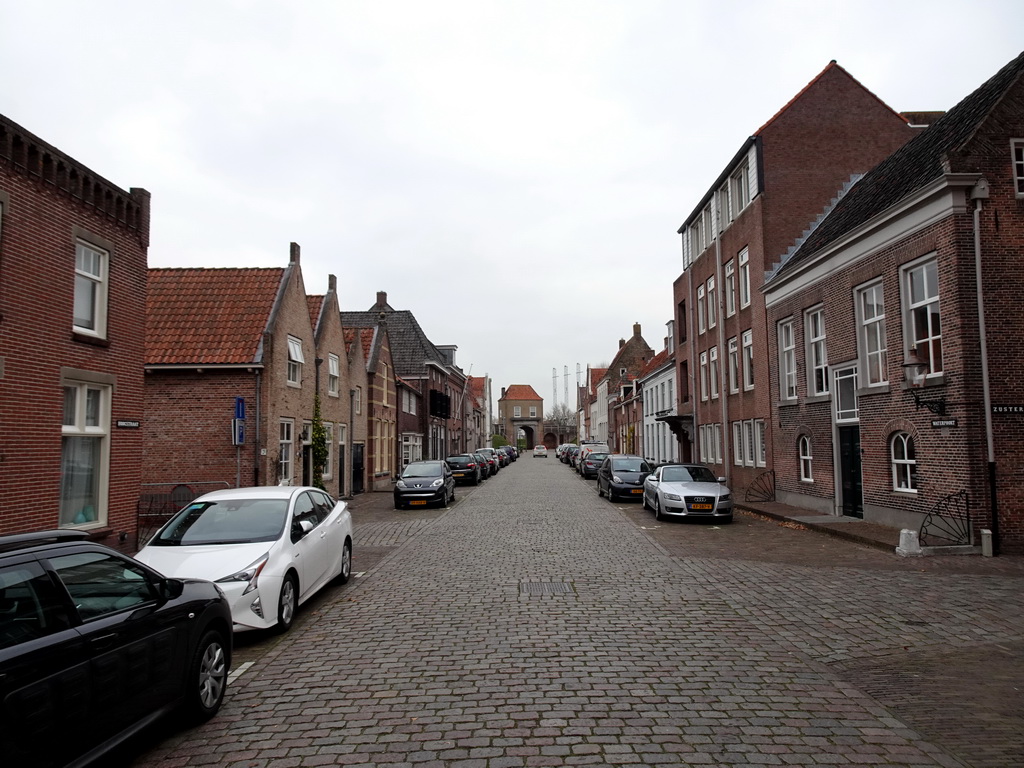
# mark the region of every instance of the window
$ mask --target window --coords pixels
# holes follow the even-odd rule
[[[700,447],[702,460],[708,463],[718,464],[722,463],[721,446],[721,423],[700,425],[698,429],[700,442]]]
[[[700,395],[702,401],[708,401],[708,353],[703,351],[700,355]]]
[[[69,593],[83,621],[87,622],[103,615],[123,612],[157,600],[157,594],[146,573],[141,566],[116,555],[99,552],[83,552],[49,557],[50,563]]]
[[[734,261],[730,259],[725,265],[724,270],[725,310],[727,318],[734,315],[736,310],[735,281],[735,265]]]
[[[735,466],[743,466],[742,429],[742,421],[737,421],[732,423],[734,459]]]
[[[337,397],[339,395],[340,379],[340,364],[339,357],[333,354],[329,354],[328,359],[328,392],[329,396]]]
[[[1012,149],[1015,187],[1017,197],[1024,197],[1024,140],[1012,140],[1011,145]]]
[[[764,419],[754,419],[754,426],[755,465],[761,467],[766,467],[766,446],[765,423]]]
[[[513,418],[520,418],[522,414],[521,410],[522,412],[521,406],[514,406]]]
[[[403,467],[414,461],[422,460],[422,445],[423,439],[421,435],[417,434],[402,434],[402,459]]]
[[[724,230],[728,223],[732,221],[732,215],[730,205],[729,183],[727,180],[719,189],[716,197],[718,205],[719,225],[719,230]]]
[[[531,406],[530,409],[530,417],[536,417],[537,415],[537,407],[535,406]]]
[[[717,320],[717,316],[715,280],[714,276],[708,278],[706,295],[707,297],[707,321],[709,329],[715,327]]]
[[[734,216],[743,210],[750,202],[749,171],[749,161],[745,160],[740,167],[730,176],[730,187]]]
[[[706,326],[706,312],[705,287],[703,284],[697,287],[697,308],[698,330],[699,334],[705,332]]]
[[[284,485],[290,485],[292,478],[293,444],[294,440],[294,424],[291,419],[280,420],[279,429],[278,483]]]
[[[921,363],[920,374],[924,376],[934,375],[942,372],[941,328],[939,304],[937,262],[933,259],[905,270],[905,294],[907,302],[907,315],[905,319],[909,340],[908,361]]]
[[[702,211],[703,223],[704,243],[705,247],[715,240],[715,232],[713,224],[712,211],[712,205],[710,201]]]
[[[859,331],[858,338],[863,362],[867,373],[867,386],[882,384],[888,381],[886,356],[887,348],[885,336],[885,312],[882,282],[877,283],[859,290],[857,305],[858,309]]]
[[[105,523],[109,464],[110,403],[111,391],[109,387],[86,382],[66,382],[63,388],[64,396],[61,449],[61,493],[59,523],[61,527]]]
[[[743,331],[742,338],[743,385],[745,390],[752,390],[754,387],[754,361],[752,337],[752,330]]]
[[[354,409],[356,415],[362,415],[362,387],[356,387],[354,391],[353,403]]]
[[[334,423],[324,422],[323,426],[325,434],[327,454],[325,464],[322,470],[322,476],[325,480],[333,478],[333,472],[335,451],[334,444]]]
[[[739,354],[738,339],[733,336],[728,342],[728,385],[730,393],[738,393],[739,389]]]
[[[753,420],[752,420],[745,420],[743,426],[744,466],[754,466]]]
[[[716,345],[709,350],[709,374],[710,392],[711,398],[716,399],[719,397],[719,381],[718,358],[718,349]]]
[[[751,299],[751,290],[749,264],[749,256],[748,249],[744,248],[738,255],[739,273],[738,277],[740,306],[742,308],[749,306]]]
[[[891,439],[891,453],[894,490],[917,493],[917,465],[915,448],[913,438],[905,432],[898,432]]]
[[[107,279],[109,259],[109,253],[79,240],[76,245],[76,260],[73,317],[73,327],[75,331],[102,338],[106,337],[107,291]]]
[[[291,336],[287,338],[288,357],[287,368],[287,383],[291,386],[301,386],[302,367],[304,363],[301,340]]]
[[[806,435],[799,437],[798,445],[800,478],[801,482],[813,482],[813,474],[812,467],[813,457],[810,437]]]
[[[679,302],[677,309],[677,321],[674,326],[678,329],[678,340],[680,345],[684,343],[687,339],[688,318],[686,312],[686,300]]]
[[[813,396],[827,394],[829,390],[829,379],[827,359],[826,338],[824,312],[823,308],[817,308],[807,312],[805,319],[805,332],[808,360],[809,390]]]
[[[792,319],[779,322],[779,344],[780,398],[784,400],[796,399],[797,395],[797,379],[794,328]]]
[[[46,571],[35,561],[8,564],[0,570],[0,584],[3,588],[0,594],[4,595],[4,609],[0,617],[0,650],[38,639],[70,627],[72,623],[62,599]]]
[[[835,370],[835,388],[833,396],[835,404],[836,422],[858,421],[859,417],[859,408],[857,396],[857,370],[855,366]]]

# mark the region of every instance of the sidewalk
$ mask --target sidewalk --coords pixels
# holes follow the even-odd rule
[[[900,542],[900,529],[895,528],[851,517],[815,514],[813,511],[777,502],[734,502],[736,508],[750,512],[782,522],[794,524],[804,528],[894,553]]]

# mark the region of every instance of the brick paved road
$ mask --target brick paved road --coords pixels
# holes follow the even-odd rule
[[[221,715],[203,727],[173,735],[135,761],[136,766],[400,766],[470,768],[577,765],[739,766],[964,766],[1002,768],[1024,765],[1021,658],[1024,648],[1024,567],[1012,560],[913,561],[753,518],[739,517],[733,526],[659,525],[637,505],[612,506],[558,462],[525,458],[436,515],[408,516],[356,504],[356,567],[367,575],[319,600],[288,635],[256,661],[234,684]]]

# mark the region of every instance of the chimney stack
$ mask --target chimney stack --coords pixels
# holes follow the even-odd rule
[[[376,305],[378,308],[382,308],[387,305],[387,293],[383,291],[378,291],[376,295],[377,297],[376,301]]]

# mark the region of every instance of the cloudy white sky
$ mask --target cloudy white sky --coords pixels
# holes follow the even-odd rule
[[[677,229],[744,141],[834,59],[896,111],[949,109],[1021,51],[1024,10],[1021,0],[822,2],[818,0],[516,0],[178,0],[159,3],[140,0],[0,0],[0,112],[123,188],[144,187],[153,194],[150,266],[285,266],[291,241],[300,244],[307,293],[322,293],[335,273],[343,309],[368,309],[383,290],[394,308],[411,310],[435,344],[456,344],[462,369],[491,376],[495,387],[530,383],[548,403],[564,400],[566,367],[571,394],[578,367],[606,365],[638,321],[649,344],[659,350],[672,312],[671,285],[682,269]]]

